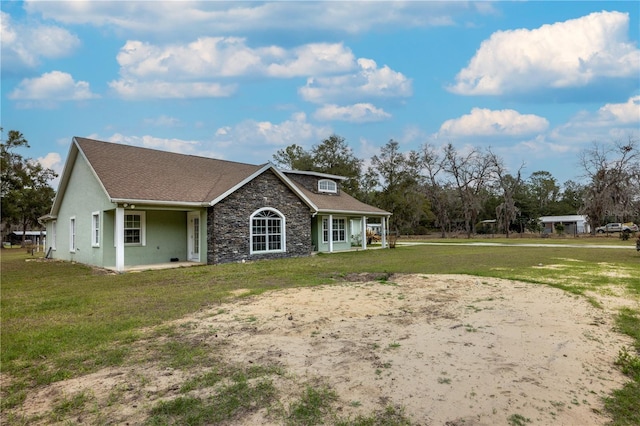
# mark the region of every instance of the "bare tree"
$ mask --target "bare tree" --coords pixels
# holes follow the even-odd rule
[[[588,182],[581,212],[587,215],[592,226],[592,233],[596,226],[602,224],[609,220],[616,220],[623,221],[640,215],[640,154],[638,150],[638,140],[630,137],[625,143],[619,141],[609,145],[594,142],[590,148],[583,151],[580,157],[580,165]]]
[[[445,171],[445,164],[444,160],[435,147],[429,144],[425,144],[422,148],[422,160],[426,182],[425,183],[425,193],[431,205],[431,209],[435,216],[436,220],[436,224],[440,230],[442,239],[446,237],[446,232],[447,228],[450,223],[450,211],[451,207],[450,198],[450,190],[443,178]]]
[[[487,185],[491,177],[492,169],[491,158],[474,148],[465,154],[458,152],[450,142],[445,149],[445,170],[451,175],[462,206],[466,234],[469,239],[475,231],[475,224],[482,207],[482,203],[487,193]]]
[[[507,238],[509,238],[511,223],[516,220],[519,210],[516,206],[515,200],[515,196],[522,184],[521,173],[524,163],[519,168],[515,176],[508,173],[503,163],[502,159],[489,149],[488,155],[495,177],[495,182],[497,189],[500,193],[503,201],[496,209],[496,217],[497,221],[504,229]]]

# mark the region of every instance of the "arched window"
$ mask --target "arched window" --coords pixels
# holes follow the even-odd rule
[[[257,211],[252,215],[250,220],[251,238],[251,254],[256,253],[283,252],[286,250],[285,241],[285,218],[281,213],[274,209],[262,209]]]
[[[318,191],[321,192],[325,192],[336,193],[337,191],[337,186],[335,181],[324,179],[318,181]]]

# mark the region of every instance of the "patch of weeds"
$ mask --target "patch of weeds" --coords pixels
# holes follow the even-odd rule
[[[448,377],[439,377],[437,380],[439,384],[449,384],[451,383],[451,379],[447,378]],[[444,376],[445,376],[448,374],[445,370],[440,373]]]
[[[632,378],[636,381],[640,381],[640,358],[637,356],[629,352],[625,346],[619,352],[616,360],[614,364],[620,366],[622,372],[626,375]]]
[[[180,424],[197,425],[215,424],[226,422],[269,406],[276,396],[277,392],[271,380],[263,379],[252,382],[246,380],[234,381],[225,386],[220,387],[213,395],[206,399],[188,396],[180,397],[170,401],[163,401],[152,408],[147,424],[152,425]]]
[[[51,414],[53,421],[61,421],[67,417],[79,412],[83,409],[85,405],[92,397],[84,391],[80,391],[68,397],[65,397],[54,405]]]
[[[362,405],[360,401],[351,401],[349,404],[350,406],[355,408],[356,407],[360,407]]]
[[[316,425],[329,423],[327,417],[333,416],[332,404],[338,399],[336,392],[327,387],[314,388],[309,385],[300,398],[300,399],[290,404],[286,421],[286,425]]]
[[[372,416],[358,416],[352,419],[340,419],[334,424],[337,426],[411,426],[411,420],[405,415],[403,407],[388,406],[383,411],[376,411]]]
[[[475,313],[482,311],[482,308],[479,308],[473,305],[467,305],[466,308],[473,311]]]
[[[640,317],[637,311],[624,307],[616,318],[616,324],[618,327],[619,331],[634,338],[634,343],[635,353],[625,348],[621,349],[615,362],[620,367],[622,372],[631,378],[632,380],[624,384],[623,387],[612,392],[611,396],[604,398],[605,408],[612,418],[612,424],[617,425],[627,425],[638,424],[638,403],[640,400],[640,359],[638,355],[640,352]]]
[[[470,324],[465,324],[464,326],[466,331],[469,332],[477,332],[477,328],[474,327]]]
[[[112,388],[107,398],[107,406],[113,406],[121,401],[126,391],[129,390],[129,385],[125,384],[118,384]]]
[[[370,344],[370,345],[373,350],[376,350],[380,348],[380,345],[377,343],[374,343]]]
[[[257,317],[253,316],[251,316],[247,318],[246,321],[252,323],[252,322],[256,322],[257,321]]]
[[[638,401],[640,401],[640,382],[636,381],[626,382],[622,389],[618,389],[613,391],[610,397],[605,398],[604,403],[606,411],[610,413],[613,419],[612,425],[638,425]]]
[[[200,389],[214,386],[218,384],[225,377],[220,374],[217,369],[208,372],[199,376],[192,378],[184,382],[181,387],[180,390],[181,393],[187,393],[191,391],[196,389]]]
[[[388,349],[396,349],[400,347],[401,346],[400,343],[396,342],[393,342],[388,345]]]
[[[636,350],[640,352],[640,316],[638,311],[628,308],[622,308],[616,318],[616,325],[619,331],[634,338],[635,342],[634,343]]]
[[[531,420],[519,414],[513,414],[507,418],[509,425],[514,426],[523,426],[527,423],[531,423]]]
[[[0,411],[4,412],[6,410],[14,408],[20,406],[25,401],[27,394],[26,385],[27,384],[21,381],[17,381],[12,383],[8,386],[3,386],[2,392],[2,396],[0,399]]]
[[[186,369],[201,364],[210,357],[210,349],[204,344],[200,342],[190,341],[171,340],[164,343],[158,350],[158,354],[168,367],[180,369]]]

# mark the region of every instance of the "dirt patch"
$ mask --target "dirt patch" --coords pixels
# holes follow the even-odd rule
[[[401,406],[414,424],[429,425],[455,424],[476,425],[507,424],[509,416],[520,416],[537,424],[604,424],[608,420],[602,414],[602,398],[626,381],[613,364],[620,348],[631,344],[627,338],[614,332],[610,311],[593,307],[584,299],[553,288],[497,279],[447,275],[407,275],[387,277],[354,277],[353,282],[338,285],[282,290],[219,305],[166,325],[180,329],[180,338],[197,341],[213,349],[223,358],[242,365],[277,365],[287,372],[278,385],[284,406],[294,384],[318,381],[329,385],[338,393],[341,416],[368,415],[388,405]],[[97,420],[122,424],[142,423],[155,403],[177,397],[181,383],[201,372],[171,369],[151,359],[130,367],[112,368],[79,378],[54,384],[29,395],[19,411],[30,418],[50,411],[54,400],[86,390],[99,413]],[[279,420],[260,412],[236,420],[235,424],[281,424]],[[146,350],[141,342],[139,352]]]

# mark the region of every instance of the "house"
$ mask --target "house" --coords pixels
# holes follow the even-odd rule
[[[543,233],[547,234],[551,234],[555,233],[555,228],[556,224],[561,224],[565,227],[563,233],[569,235],[574,235],[588,233],[590,232],[590,227],[587,216],[583,215],[565,215],[563,216],[548,216],[540,217],[539,220],[543,227]]]
[[[180,261],[213,264],[290,257],[307,256],[314,252],[331,252],[348,249],[357,243],[363,250],[367,248],[365,235],[368,217],[383,225],[383,248],[386,244],[384,232],[390,213],[361,202],[342,191],[340,185],[342,177],[314,172],[278,170],[273,164],[254,165],[162,151],[82,138],[74,136],[50,214],[41,218],[47,229],[48,256],[123,271],[131,267]]]

